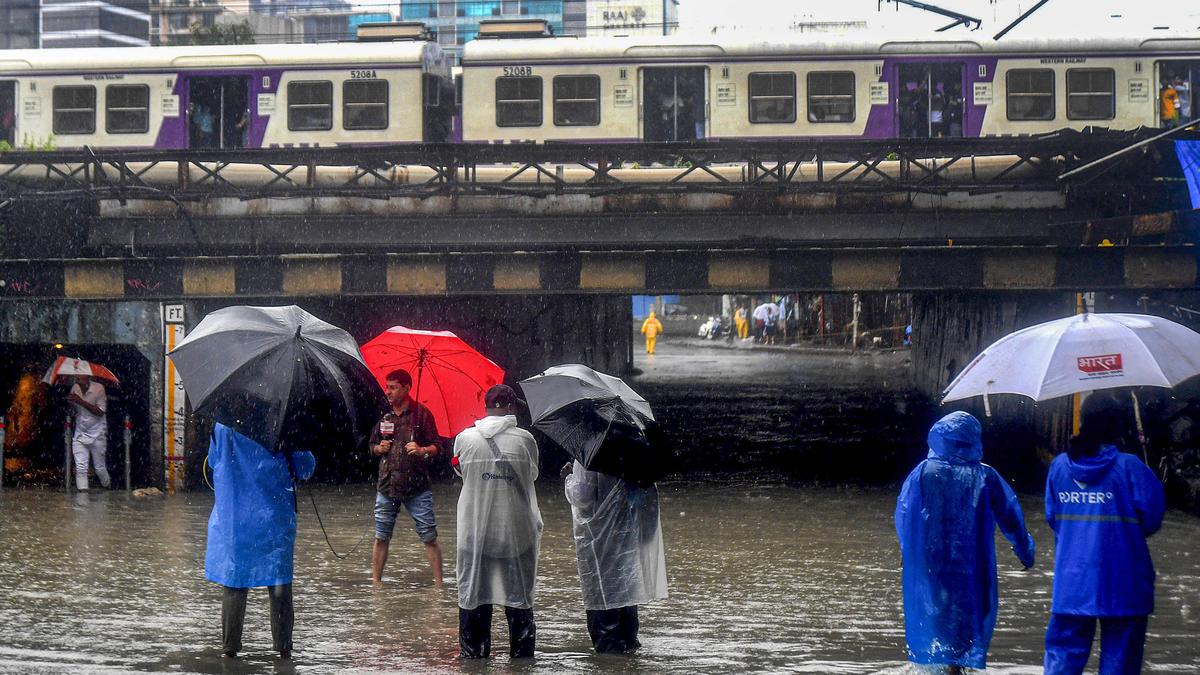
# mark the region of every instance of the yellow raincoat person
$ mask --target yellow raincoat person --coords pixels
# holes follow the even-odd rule
[[[645,337],[645,342],[647,354],[653,354],[658,334],[663,332],[663,325],[656,317],[655,312],[651,311],[641,327],[641,332]]]

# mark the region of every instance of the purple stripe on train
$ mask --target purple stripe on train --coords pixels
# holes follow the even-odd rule
[[[179,97],[180,107],[178,116],[164,118],[154,145],[155,149],[182,149],[190,146],[189,124],[191,105],[191,91],[190,84],[195,78],[208,77],[246,77],[248,82],[247,105],[249,112],[246,147],[257,148],[262,146],[271,113],[261,114],[258,108],[259,94],[275,94],[284,69],[265,69],[252,71],[208,70],[176,73],[173,94]]]

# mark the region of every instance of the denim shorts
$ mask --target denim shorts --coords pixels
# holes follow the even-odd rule
[[[393,499],[381,493],[377,493],[374,510],[376,534],[376,538],[382,541],[389,541],[392,536],[396,520],[402,507],[406,509],[413,519],[416,532],[422,542],[429,543],[438,539],[433,508],[432,491],[426,491],[403,500]]]

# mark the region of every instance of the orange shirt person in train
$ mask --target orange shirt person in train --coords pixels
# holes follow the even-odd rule
[[[1164,81],[1160,93],[1160,114],[1162,121],[1164,127],[1171,128],[1178,126],[1179,122],[1180,106],[1180,98],[1176,89],[1168,82]]]
[[[641,327],[641,332],[645,337],[645,342],[647,354],[653,354],[656,345],[657,335],[663,331],[663,325],[656,317],[655,312],[651,311]]]

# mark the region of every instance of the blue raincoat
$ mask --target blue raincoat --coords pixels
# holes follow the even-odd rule
[[[929,455],[907,477],[897,502],[895,524],[901,548],[906,636],[909,660],[919,664],[944,664],[983,669],[996,620],[998,602],[994,532],[997,523],[1013,547],[1014,553],[1026,568],[1033,566],[1035,546],[1024,525],[1023,514],[1013,490],[992,467],[982,463],[981,427],[979,421],[966,412],[953,412],[936,423],[928,434]]]
[[[1052,462],[1046,483],[1045,504],[1047,522],[1054,531],[1056,540],[1052,613],[1098,616],[1126,616],[1147,615],[1153,613],[1155,573],[1146,540],[1161,527],[1165,509],[1163,488],[1154,473],[1134,455],[1121,452],[1114,445],[1103,445],[1097,454],[1073,459],[1064,452]]]
[[[291,584],[293,576],[293,555],[296,531],[296,519],[292,483],[286,455],[272,453],[255,441],[219,423],[214,428],[207,461],[213,471],[215,502],[209,521],[205,568],[207,580],[232,588],[245,588]],[[292,461],[297,478],[306,479],[312,475],[316,462],[311,452],[292,452]]]

